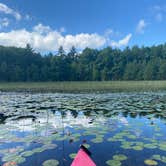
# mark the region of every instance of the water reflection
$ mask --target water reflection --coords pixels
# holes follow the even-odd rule
[[[99,165],[115,164],[119,163],[122,165],[142,165],[146,164],[146,160],[155,160],[160,165],[164,165],[166,160],[162,157],[166,155],[166,133],[165,129],[166,119],[166,92],[161,93],[125,93],[103,94],[35,94],[13,93],[0,93],[0,164],[13,164],[22,166],[31,165],[31,166],[42,165],[46,160],[55,159],[59,165],[69,165],[72,161],[70,154],[77,152],[79,145],[83,143],[90,148],[93,153],[94,161]],[[135,161],[135,156],[139,156],[139,160]],[[159,155],[158,159],[155,158],[154,154]],[[125,160],[119,160],[122,155]]]

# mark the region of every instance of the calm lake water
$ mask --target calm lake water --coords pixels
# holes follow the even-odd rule
[[[166,166],[166,92],[126,93],[92,94],[42,94],[12,93],[0,93],[0,165],[7,166],[53,166],[57,165],[64,166],[69,166],[71,163],[75,154],[78,151],[80,144],[84,144],[92,153],[92,158],[98,166],[103,166],[107,165],[116,166],[134,166],[155,165]]]

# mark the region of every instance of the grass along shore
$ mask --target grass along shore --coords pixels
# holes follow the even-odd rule
[[[28,82],[8,83],[0,83],[0,91],[5,92],[64,92],[68,93],[87,92],[121,92],[140,91],[159,91],[166,90],[166,81],[97,81],[93,81],[91,82],[32,82],[26,83]]]

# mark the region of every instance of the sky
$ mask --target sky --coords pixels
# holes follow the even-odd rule
[[[0,45],[8,46],[25,47],[28,42],[37,52],[56,52],[60,46],[64,47],[65,51],[69,51],[72,46],[74,46],[80,51],[87,47],[97,49],[101,49],[108,46],[122,49],[128,46],[131,47],[135,45],[142,46],[149,46],[163,44],[166,42],[166,0],[0,0]]]

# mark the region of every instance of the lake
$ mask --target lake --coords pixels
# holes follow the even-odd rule
[[[155,165],[166,166],[166,91],[161,92],[146,92],[138,93],[134,92],[122,93],[106,93],[76,94],[54,93],[12,93],[8,92],[0,93],[0,165],[5,166],[53,166],[57,165],[62,166],[66,166],[70,165],[81,144],[83,144],[91,151],[94,162],[99,166],[138,166]]]

